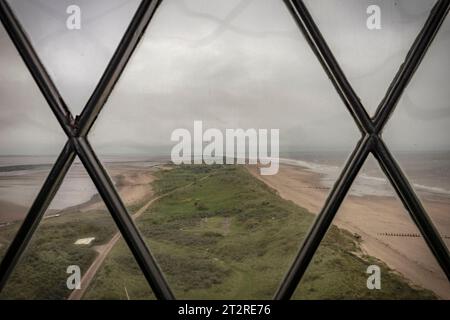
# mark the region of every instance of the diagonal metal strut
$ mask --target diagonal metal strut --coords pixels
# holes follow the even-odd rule
[[[105,169],[97,157],[88,140],[87,135],[108,98],[159,4],[161,0],[143,0],[103,75],[79,118],[74,119],[56,87],[48,75],[21,26],[5,0],[0,0],[0,18],[5,28],[68,138],[67,142],[46,180],[0,265],[0,292],[4,287],[9,277],[24,251],[75,158],[78,155],[98,190],[157,298],[164,299],[173,299],[174,297],[163,275],[131,218]],[[449,10],[449,0],[438,0],[425,25],[414,43],[382,101],[373,119],[371,119],[337,62],[302,0],[284,0],[287,6],[356,123],[362,134],[361,138],[330,193],[325,204],[304,241],[292,266],[275,295],[275,299],[289,299],[295,290],[354,180],[358,174],[369,153],[373,153],[398,195],[410,214],[446,275],[450,280],[450,263],[449,252],[408,181],[381,138],[382,131],[406,87],[420,64]]]
[[[32,237],[43,216],[77,155],[80,159],[97,188],[101,196],[146,278],[158,299],[174,299],[173,294],[155,260],[150,252],[121,199],[112,181],[87,140],[87,136],[97,117],[107,100],[161,1],[157,0],[142,0],[133,18],[115,52],[98,84],[79,118],[75,121],[63,99],[49,76],[21,26],[6,0],[0,0],[0,18],[5,28],[61,126],[68,138],[67,142],[30,209],[16,236],[9,247],[0,265],[0,293],[5,286],[11,274]]]
[[[276,300],[289,299],[294,293],[306,270],[342,203],[348,191],[370,152],[374,155],[410,215],[417,226],[437,261],[450,281],[450,255],[446,246],[400,167],[395,160],[382,140],[382,131],[395,108],[409,82],[420,64],[434,38],[448,13],[450,6],[450,0],[440,0],[436,3],[429,16],[427,21],[415,41],[377,110],[373,120],[369,117],[359,98],[354,91],[302,0],[284,0],[284,1],[310,46],[330,79],[363,135],[347,162],[341,174],[334,185],[323,207],[305,238],[294,261],[274,296]]]

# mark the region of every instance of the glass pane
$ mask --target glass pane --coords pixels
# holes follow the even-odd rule
[[[103,252],[103,260],[97,265],[97,269],[93,274],[92,280],[82,298],[90,300],[107,299],[154,299],[153,293],[135,260],[125,242],[122,238],[116,238],[110,240],[110,245],[107,251]],[[157,200],[152,184],[155,179],[154,175],[158,170],[157,166],[158,162],[134,156],[130,157],[124,156],[109,156],[104,159],[110,174],[121,197],[133,218],[139,223],[139,219],[146,213],[149,206]],[[153,253],[155,248],[151,247]]]
[[[81,164],[77,161],[72,167],[39,227],[33,237],[21,260],[18,264],[5,288],[0,296],[3,299],[81,299],[91,287],[95,277],[108,253],[120,239],[120,235],[113,220],[96,191],[95,187]],[[76,282],[74,266],[79,268],[80,289],[75,289]],[[119,282],[121,278],[113,278],[110,282]],[[121,287],[123,291],[127,284]],[[126,246],[125,250],[129,250]]]
[[[0,83],[0,221],[0,259],[2,258],[39,191],[65,141],[65,136],[48,106],[4,29],[0,24]]]
[[[409,85],[388,124],[383,136],[405,172],[448,247],[450,246],[450,218],[449,214],[450,206],[450,109],[448,103],[450,99],[450,93],[447,85],[450,80],[450,63],[448,57],[450,46],[450,19],[447,17],[417,72]]]
[[[16,0],[8,1],[28,35],[43,64],[54,81],[62,96],[74,114],[79,114],[91,95],[118,45],[136,10],[139,3],[139,0],[98,0],[94,1],[82,0]]]
[[[308,45],[303,38],[283,3],[275,0],[251,1],[167,1],[162,3],[97,122],[90,139],[110,173],[122,171],[126,184],[147,190],[140,194],[140,207],[128,204],[131,213],[149,205],[136,220],[137,224],[178,298],[227,299],[271,298],[288,268],[300,243],[344,162],[359,138],[358,130]],[[256,130],[259,147],[272,150],[274,175],[261,175],[262,162],[253,165],[250,139],[228,152],[218,141],[216,152],[206,155],[207,141],[194,141],[194,134],[202,140],[207,129],[223,136],[225,145],[227,130]],[[184,165],[179,165],[171,153],[177,142],[170,139],[179,128],[191,134],[192,153]],[[135,272],[125,270],[126,262],[112,256],[104,266],[116,270],[109,275],[133,279]],[[210,165],[213,156],[220,163],[220,148],[231,163]],[[276,165],[276,140],[271,134],[279,129],[279,169]],[[264,145],[259,129],[268,131],[268,145]],[[117,285],[113,296],[123,296],[123,287]],[[128,192],[119,186],[119,193],[126,199]],[[141,283],[142,293],[147,291],[146,283]],[[236,163],[244,158],[247,165]],[[133,296],[141,297],[137,289]]]
[[[375,1],[365,0],[306,0],[305,2],[320,30],[347,77],[369,113],[373,114],[384,96],[397,71],[405,59],[407,53],[424,24],[436,0],[400,0],[396,1],[386,0]]]
[[[355,181],[346,199],[337,214],[332,225],[321,244],[294,296],[297,299],[422,299],[449,298],[450,286],[446,278],[409,215],[398,198],[373,157],[370,157]],[[377,274],[381,275],[378,283]]]

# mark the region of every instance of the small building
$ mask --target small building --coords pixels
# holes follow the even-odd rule
[[[90,238],[85,238],[79,239],[73,244],[77,245],[90,245],[95,239],[95,237],[88,237]]]

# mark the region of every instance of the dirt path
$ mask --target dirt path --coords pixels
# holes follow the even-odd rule
[[[100,268],[107,256],[121,237],[121,233],[117,232],[109,241],[107,244],[97,247],[96,250],[99,254],[86,272],[83,276],[81,280],[81,289],[72,291],[72,292],[68,298],[68,300],[80,300],[84,295],[86,291],[89,287],[93,279],[97,272]],[[141,216],[150,206],[151,204],[160,199],[166,195],[163,195],[152,199],[149,201],[132,216],[133,221],[134,220]]]
[[[231,221],[230,217],[225,217],[223,223],[223,231],[224,235],[228,235],[230,232]]]
[[[99,253],[98,255],[83,276],[81,280],[81,289],[72,291],[67,300],[81,300],[84,295],[89,287],[93,279],[102,265],[108,255],[114,247],[117,242],[121,237],[121,233],[118,231],[105,245],[99,246],[95,249]],[[186,185],[175,189],[158,197],[154,198],[149,201],[134,214],[132,215],[132,219],[135,220],[141,216],[153,203],[175,192],[191,186],[197,182],[199,182],[209,178],[209,175],[202,178],[195,182],[190,183]]]

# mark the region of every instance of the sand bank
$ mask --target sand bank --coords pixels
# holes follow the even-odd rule
[[[108,167],[108,172],[113,180],[120,195],[126,206],[132,206],[141,204],[148,199],[153,196],[153,191],[151,185],[154,179],[153,175],[156,169],[142,168],[138,168],[124,164],[122,165],[112,165]],[[22,221],[28,212],[29,208],[32,204],[32,200],[28,201],[25,205],[16,204],[8,201],[0,200],[0,223],[10,223]],[[90,200],[77,205],[60,210],[47,210],[46,215],[58,213],[62,214],[77,211],[101,210],[106,209],[99,195],[95,194]],[[67,182],[70,183],[70,178]],[[88,183],[91,184],[90,180]]]
[[[398,272],[411,281],[411,283],[431,290],[443,299],[450,299],[450,284],[421,237],[408,236],[420,234],[399,200],[394,197],[366,196],[355,196],[349,195],[334,220],[335,225],[348,231],[360,235],[362,242],[362,250],[386,263],[389,267]],[[320,175],[302,167],[286,165],[281,165],[278,175],[268,176],[260,176],[255,166],[249,167],[249,171],[256,177],[277,191],[281,197],[290,200],[316,214],[320,211],[329,191],[320,182]],[[450,218],[448,211],[450,204],[450,200],[435,196],[422,196],[424,204],[442,236],[449,236],[450,230]],[[449,245],[449,238],[444,241]]]
[[[108,167],[108,172],[112,178],[121,197],[127,207],[141,204],[148,199],[153,196],[153,190],[151,184],[155,179],[154,175],[155,169],[143,168],[137,168],[125,165],[115,166],[116,165]],[[80,211],[86,211],[105,208],[98,194],[92,198],[90,202],[85,204],[78,208]]]

